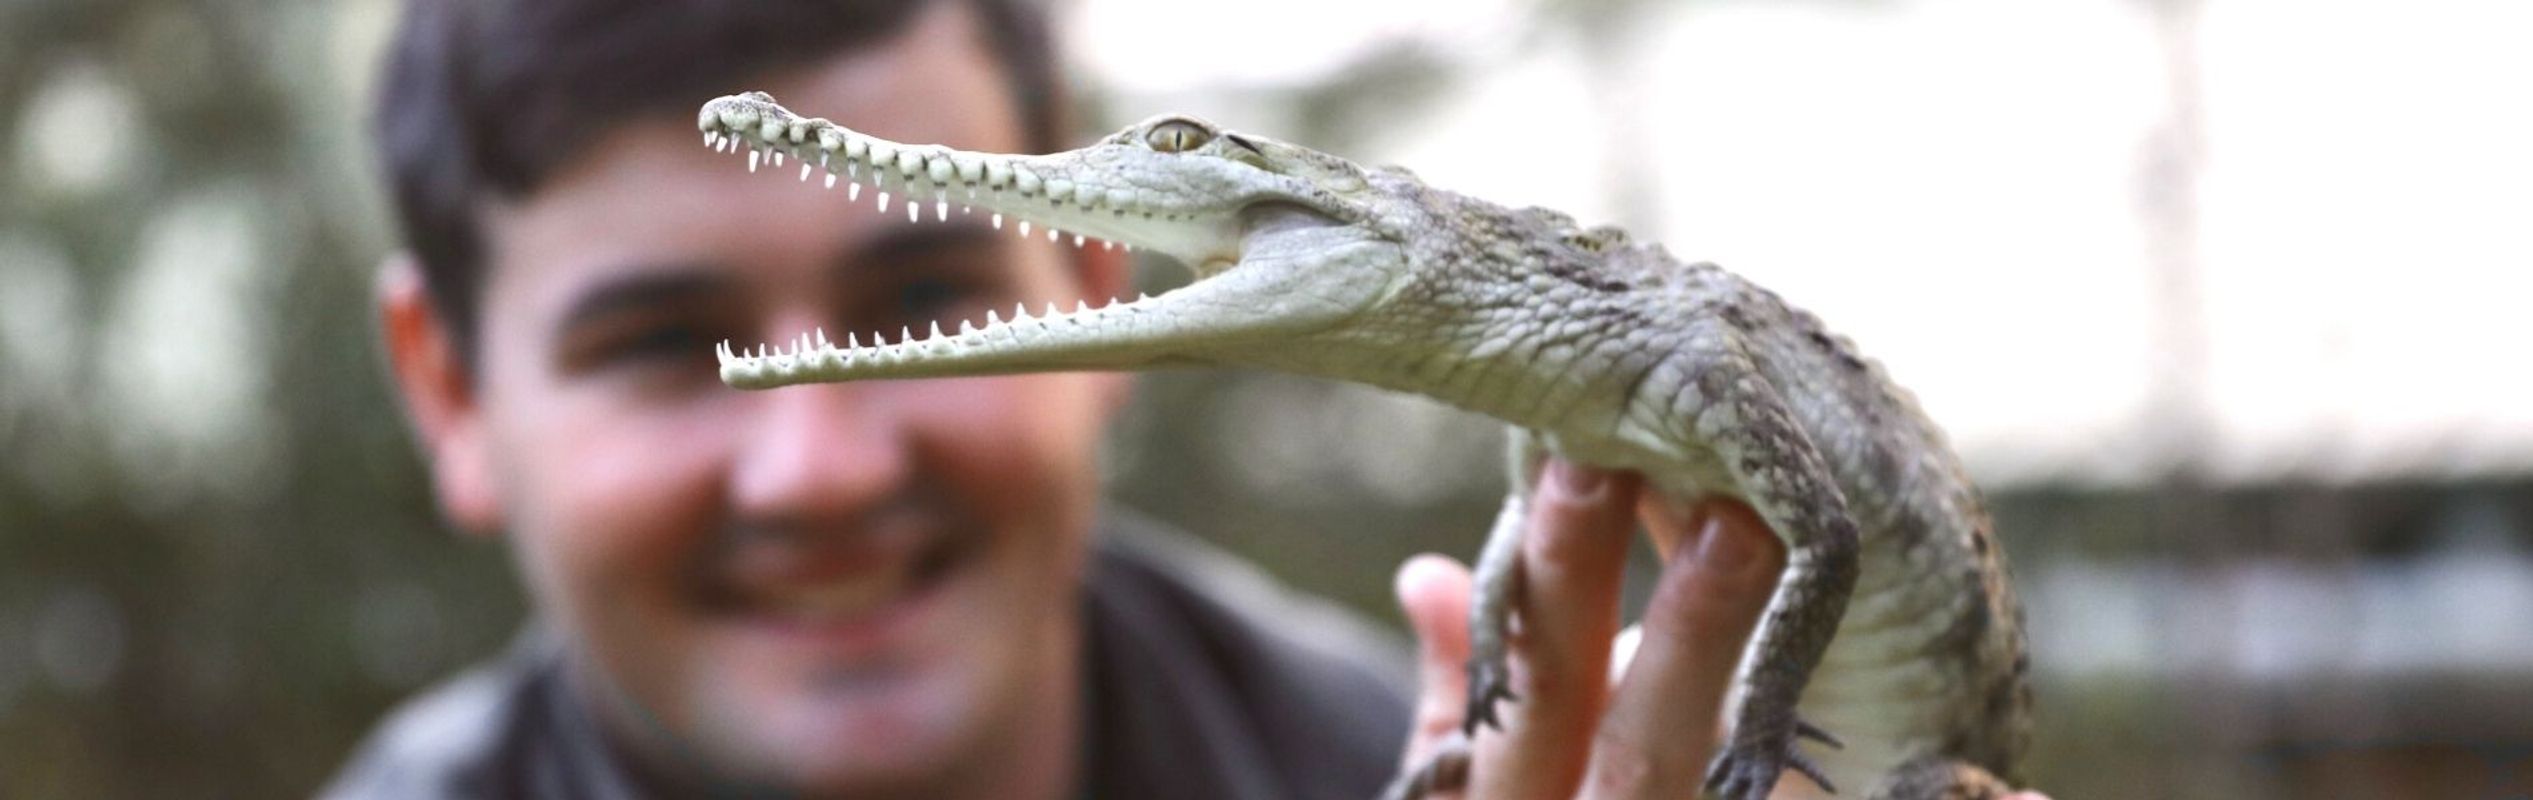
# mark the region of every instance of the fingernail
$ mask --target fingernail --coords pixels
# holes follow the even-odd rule
[[[1710,573],[1733,574],[1744,572],[1760,559],[1761,547],[1748,536],[1727,529],[1722,515],[1710,515],[1704,520],[1699,533],[1700,541],[1696,550],[1699,568]]]
[[[1601,499],[1600,495],[1610,482],[1608,471],[1557,460],[1550,465],[1550,478],[1564,494],[1578,502],[1595,502]]]

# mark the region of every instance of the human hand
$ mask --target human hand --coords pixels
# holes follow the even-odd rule
[[[1697,796],[1720,731],[1719,714],[1740,654],[1772,592],[1785,560],[1783,546],[1751,509],[1737,502],[1715,500],[1680,509],[1641,488],[1640,478],[1550,460],[1530,497],[1510,666],[1515,702],[1505,706],[1503,731],[1478,735],[1464,789],[1432,796],[1475,798],[1673,798]],[[1419,643],[1420,698],[1404,761],[1414,770],[1441,748],[1456,746],[1466,707],[1470,574],[1464,566],[1444,556],[1410,558],[1397,575],[1396,590]],[[1613,643],[1620,624],[1619,593],[1629,537],[1641,517],[1666,565],[1646,610],[1631,662],[1612,682]],[[2021,794],[2008,800],[2046,800],[2035,794]]]

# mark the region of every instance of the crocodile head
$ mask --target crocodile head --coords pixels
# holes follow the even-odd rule
[[[1195,272],[1193,283],[1162,295],[1033,314],[1024,308],[959,323],[956,332],[906,331],[897,341],[833,342],[812,332],[780,345],[735,351],[725,342],[718,351],[722,380],[741,389],[802,383],[1078,369],[1133,369],[1184,363],[1256,363],[1255,354],[1338,325],[1386,301],[1409,279],[1404,234],[1382,221],[1398,218],[1365,170],[1345,160],[1295,145],[1225,131],[1184,115],[1155,117],[1080,149],[1038,156],[985,153],[886,141],[820,119],[799,117],[759,92],[714,99],[700,110],[697,123],[707,145],[728,152],[746,151],[750,169],[796,159],[803,179],[820,170],[829,188],[858,193],[864,188],[896,194],[910,214],[946,217],[952,205],[994,215],[995,225],[1054,240],[1145,248],[1174,258]]]

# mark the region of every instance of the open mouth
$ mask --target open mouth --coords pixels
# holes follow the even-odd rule
[[[716,612],[772,621],[787,626],[826,627],[867,621],[893,607],[925,596],[939,588],[965,558],[963,547],[943,536],[914,546],[914,552],[903,556],[874,553],[865,548],[820,546],[816,544],[772,544],[731,556],[731,567],[706,585],[706,605]]]
[[[1156,160],[1178,158],[1111,143],[1041,157],[970,152],[936,145],[908,145],[861,134],[823,119],[798,117],[758,92],[717,99],[703,107],[698,120],[705,144],[723,153],[744,154],[751,170],[797,168],[801,181],[817,176],[856,203],[868,192],[877,211],[946,220],[952,212],[989,215],[995,228],[1082,247],[1145,249],[1179,260],[1198,274],[1197,282],[1173,291],[1094,305],[1084,300],[1067,312],[1051,304],[1036,312],[1023,306],[956,323],[956,331],[904,329],[896,338],[829,340],[822,331],[805,331],[786,343],[738,350],[725,342],[717,348],[721,378],[737,388],[767,388],[804,382],[980,375],[1075,369],[1133,369],[1178,361],[1227,335],[1226,307],[1256,303],[1261,288],[1230,279],[1258,232],[1281,233],[1305,220],[1334,221],[1295,203],[1228,199],[1214,193],[1151,188],[1184,185],[1192,173],[1153,167]]]

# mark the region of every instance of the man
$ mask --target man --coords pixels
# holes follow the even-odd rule
[[[916,223],[850,206],[846,193],[751,173],[697,143],[691,111],[705,97],[756,87],[879,136],[1001,152],[1057,150],[1065,124],[1041,22],[1009,0],[681,3],[416,0],[407,11],[382,83],[378,133],[409,246],[379,270],[385,348],[445,515],[464,531],[505,537],[535,607],[536,622],[512,652],[397,710],[329,787],[329,796],[607,797],[751,794],[961,798],[1368,797],[1405,757],[1418,759],[1459,722],[1467,573],[1438,557],[1410,563],[1399,586],[1422,646],[1423,700],[1412,708],[1382,649],[1280,594],[1224,591],[1219,558],[1098,509],[1094,447],[1128,385],[1119,375],[1040,375],[733,392],[716,382],[711,343],[780,340],[813,327],[864,333],[1120,293],[1128,277],[1120,255],[1019,240],[972,219]],[[1618,576],[1636,496],[1631,479],[1552,465],[1536,505],[1510,733],[1486,738],[1473,796],[1589,793],[1687,796],[1711,734],[1722,685],[1783,555],[1745,511],[1644,510],[1676,557],[1627,684],[1607,685]]]

